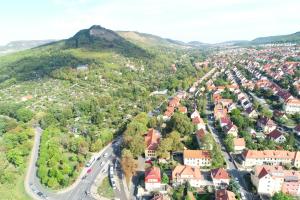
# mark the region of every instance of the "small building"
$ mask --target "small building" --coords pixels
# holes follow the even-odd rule
[[[187,182],[191,185],[190,186],[198,188],[204,185],[204,179],[199,168],[185,165],[177,165],[172,172],[172,182],[175,187],[179,185],[181,185]]]
[[[224,127],[224,133],[227,135],[231,135],[235,137],[239,136],[238,135],[238,130],[237,126],[232,123],[230,123],[230,124]]]
[[[227,126],[232,123],[229,117],[227,116],[223,117],[221,117],[219,121],[220,122],[220,126],[223,128],[223,127]]]
[[[245,142],[244,138],[235,138],[233,139],[234,147],[234,151],[237,152],[241,152],[246,148],[245,143]]]
[[[153,166],[145,170],[145,189],[148,191],[159,191],[161,187],[161,175],[160,168],[158,167]]]
[[[202,118],[200,117],[196,117],[192,119],[192,123],[195,125],[197,130],[204,129],[206,128],[206,126]]]
[[[158,131],[152,128],[150,129],[149,129],[145,137],[145,158],[148,159],[156,158],[156,151],[158,147],[160,141],[161,135]]]
[[[277,126],[274,122],[274,121],[269,118],[265,117],[261,117],[258,121],[257,124],[261,129],[262,127],[263,132],[266,134],[268,134],[277,128]]]
[[[200,114],[199,114],[198,110],[195,109],[193,113],[191,115],[191,119],[198,117],[200,118]]]
[[[211,171],[211,175],[215,188],[223,188],[223,189],[227,187],[229,185],[230,179],[228,172],[223,168],[219,168],[215,169],[212,169]]]
[[[253,107],[248,107],[245,111],[246,115],[250,118],[257,118],[258,117],[258,113],[256,111]]]
[[[271,140],[272,140],[277,143],[284,143],[286,140],[286,138],[282,132],[277,129],[274,130],[268,134],[268,138]]]
[[[234,193],[228,190],[222,189],[220,190],[216,190],[215,193],[215,200],[236,200],[235,195]]]

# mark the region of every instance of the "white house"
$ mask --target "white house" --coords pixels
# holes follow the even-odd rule
[[[160,168],[158,167],[152,166],[154,167],[149,168],[145,170],[145,189],[148,191],[159,191],[161,188],[161,175]]]
[[[277,129],[274,130],[268,134],[268,138],[272,140],[277,143],[284,143],[286,140],[286,138],[282,132]]]
[[[184,161],[184,165],[186,165],[196,167],[206,167],[211,166],[211,164],[212,160],[210,151],[204,150],[184,150],[183,155]]]

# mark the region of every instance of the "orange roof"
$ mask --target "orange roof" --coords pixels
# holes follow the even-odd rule
[[[187,108],[184,106],[179,106],[178,109],[179,112],[183,113],[187,113]]]
[[[152,128],[150,129],[149,129],[146,136],[145,135],[145,139],[146,149],[151,150],[156,150],[158,146],[160,140],[160,136],[161,137],[159,132]]]
[[[197,116],[198,117],[193,118],[192,121],[193,124],[205,124],[202,118]]]
[[[293,99],[288,99],[286,103],[286,104],[291,105],[296,105],[300,106],[300,100],[295,98],[291,98]]]
[[[229,175],[227,171],[228,170],[226,170],[222,168],[219,168],[211,170],[211,176],[215,179],[230,179]]]
[[[168,111],[168,110],[164,112],[164,116],[171,117],[173,115],[173,111]]]
[[[244,138],[234,138],[233,143],[234,141],[234,146],[241,146],[245,147],[245,142]]]
[[[233,192],[223,189],[221,190],[217,190],[215,196],[215,200],[236,200],[235,195]]]
[[[261,151],[257,150],[246,150],[243,152],[243,156],[246,158],[271,158],[288,159],[294,159],[298,160],[300,159],[300,155],[299,152],[292,152],[284,150],[265,150]]]
[[[203,179],[203,177],[201,173],[199,168],[183,165],[177,165],[172,172],[172,179],[175,180],[177,179],[175,178],[183,178],[188,176],[192,176],[194,180],[195,179]]]
[[[184,150],[183,154],[184,156],[184,158],[191,158],[206,159],[211,159],[211,156],[210,151],[204,150]]]

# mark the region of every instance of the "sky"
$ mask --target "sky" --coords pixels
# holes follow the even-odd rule
[[[88,28],[95,24],[114,30],[127,30],[153,34],[163,37],[184,41],[198,41],[210,43],[214,43],[233,40],[250,40],[262,36],[288,34],[300,31],[300,0],[23,0],[0,1],[0,45],[4,45],[10,41],[23,40],[60,39],[69,38],[77,32],[82,29]]]

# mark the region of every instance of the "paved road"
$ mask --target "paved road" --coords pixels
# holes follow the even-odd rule
[[[46,188],[40,184],[40,181],[36,175],[37,170],[36,163],[38,156],[39,151],[40,139],[42,133],[42,129],[40,127],[35,128],[36,135],[35,133],[34,145],[32,151],[31,160],[29,164],[28,170],[25,181],[25,188],[28,194],[34,199],[39,199],[62,200],[82,200],[80,199],[88,200],[93,199],[89,194],[93,182],[99,173],[103,173],[103,176],[106,176],[108,172],[103,172],[104,169],[108,167],[108,164],[113,162],[119,152],[115,149],[119,149],[121,137],[117,139],[115,144],[110,144],[101,151],[98,155],[100,159],[96,161],[91,167],[83,169],[83,174],[85,173],[87,174],[86,178],[78,180],[78,184],[76,184],[62,191],[51,191],[50,189]],[[124,195],[124,191],[115,191],[116,197],[120,199],[126,199],[126,195]],[[47,198],[36,194],[40,192],[47,196]],[[89,168],[91,168],[91,173],[86,173]],[[104,158],[103,154],[107,154],[107,158]],[[105,163],[104,165],[100,165],[100,163]]]
[[[239,170],[233,161],[233,159],[231,155],[226,151],[226,148],[223,142],[220,138],[218,131],[215,129],[214,124],[214,118],[210,116],[213,116],[213,113],[211,109],[212,108],[212,104],[209,100],[207,95],[206,94],[207,100],[207,102],[206,113],[208,117],[208,121],[207,126],[210,132],[211,132],[214,139],[221,147],[222,154],[225,159],[227,165],[227,169],[231,175],[232,178],[237,182],[240,187],[240,193],[245,195],[245,199],[250,200],[255,199],[255,197],[253,193],[251,193],[251,188],[248,188],[248,185],[245,180],[245,175],[249,172]]]

